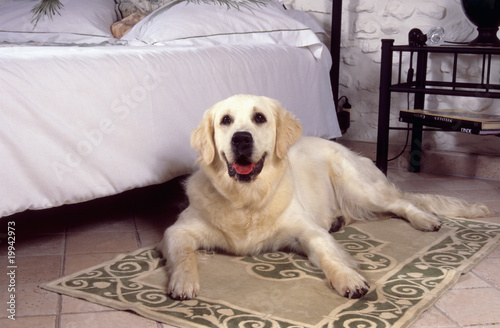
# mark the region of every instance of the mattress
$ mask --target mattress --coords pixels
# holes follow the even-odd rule
[[[23,47],[0,47],[0,182],[0,217],[29,209],[40,209],[84,201],[115,194],[134,188],[161,183],[180,175],[187,174],[196,169],[197,154],[190,148],[189,135],[200,121],[205,110],[215,103],[232,95],[242,93],[268,96],[278,100],[302,122],[304,134],[327,138],[335,138],[341,135],[336,118],[329,78],[331,59],[326,47],[316,56],[306,47],[258,43],[192,47],[174,46],[148,46],[136,47],[115,45],[88,47],[67,46]]]

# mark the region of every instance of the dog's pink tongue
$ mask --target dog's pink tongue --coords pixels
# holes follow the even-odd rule
[[[243,165],[237,164],[233,164],[233,167],[239,175],[240,174],[245,175],[250,173],[253,169],[254,168],[254,164],[253,163],[251,164]]]

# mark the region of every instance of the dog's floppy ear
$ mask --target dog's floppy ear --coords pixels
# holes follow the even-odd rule
[[[284,109],[280,104],[276,102],[275,106],[276,112],[276,152],[277,156],[281,159],[285,157],[287,150],[301,137],[302,131],[302,127],[297,119],[289,112]]]
[[[207,164],[211,164],[213,162],[215,155],[214,130],[213,123],[213,115],[211,110],[207,110],[204,115],[203,119],[199,125],[191,134],[191,146],[201,155],[201,159]]]

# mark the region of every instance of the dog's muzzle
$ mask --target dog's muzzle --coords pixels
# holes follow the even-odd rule
[[[263,169],[266,154],[265,153],[257,163],[252,162],[253,148],[253,136],[248,132],[236,132],[231,139],[231,145],[233,154],[233,158],[235,158],[235,162],[230,164],[226,157],[225,159],[227,164],[229,176],[234,178],[240,182],[252,182]]]

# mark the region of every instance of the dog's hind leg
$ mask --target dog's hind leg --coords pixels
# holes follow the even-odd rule
[[[423,210],[404,197],[404,194],[387,181],[385,176],[381,177],[372,173],[372,179],[371,183],[366,183],[362,180],[353,181],[350,185],[344,183],[342,192],[337,192],[337,200],[339,200],[340,207],[346,223],[348,224],[357,220],[375,220],[390,216],[392,214],[407,219],[415,229],[426,231],[434,231],[439,230],[441,224],[439,219],[433,214]]]
[[[410,223],[415,229],[425,231],[435,231],[439,230],[441,226],[441,222],[438,217],[431,213],[424,211],[409,201],[404,198],[400,198],[395,201],[391,203],[386,205],[386,211],[392,213],[409,221]]]
[[[400,198],[390,204],[387,204],[387,209],[392,213],[408,220],[416,229],[426,231],[434,231],[439,230],[441,224],[438,217],[453,218],[472,218],[488,216],[492,213],[484,204],[469,204],[463,200],[455,198],[438,195],[407,193],[402,193]]]

